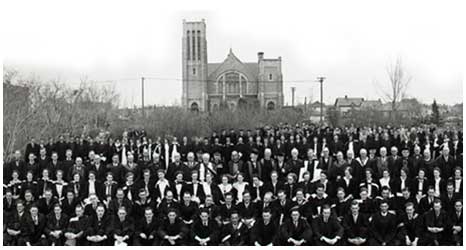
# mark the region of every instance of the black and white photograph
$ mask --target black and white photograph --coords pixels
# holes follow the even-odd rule
[[[321,1],[208,0],[204,1],[109,1],[7,0],[0,4],[2,29],[0,43],[3,62],[2,128],[3,246],[76,246],[80,247],[185,246],[343,246],[347,247],[368,246],[463,246],[463,89],[466,65],[465,5],[458,1],[381,0]]]

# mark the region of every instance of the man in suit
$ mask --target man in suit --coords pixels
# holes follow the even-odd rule
[[[463,236],[462,238],[463,230],[463,201],[458,199],[455,203],[455,210],[454,214],[451,214],[450,216],[452,224],[452,241],[453,245],[460,246],[464,245],[463,244]]]
[[[48,239],[49,244],[53,245],[51,246],[56,246],[56,245],[60,246],[64,244],[64,234],[69,221],[68,219],[69,217],[63,213],[61,208],[59,204],[55,204],[53,208],[53,212],[48,216],[45,231],[45,233]]]
[[[88,223],[85,235],[86,235],[86,239],[88,244],[92,246],[104,246],[109,245],[109,237],[108,233],[111,229],[111,216],[108,215],[105,210],[105,205],[101,203],[97,207],[95,215],[91,216]]]
[[[312,243],[312,235],[313,233],[311,227],[305,219],[301,218],[301,214],[297,208],[293,208],[290,213],[292,218],[288,220],[281,226],[280,231],[280,244],[282,245],[295,246],[308,245]]]
[[[28,213],[25,209],[23,200],[17,200],[16,203],[16,211],[9,218],[5,218],[4,225],[4,245],[10,246],[25,245],[29,241],[31,234],[34,230],[32,222]]]
[[[238,211],[231,211],[230,223],[223,225],[221,234],[220,245],[231,246],[241,246],[248,245],[248,235],[249,229],[245,224],[241,222],[241,218]]]
[[[272,210],[269,208],[267,208],[262,211],[261,217],[254,225],[251,232],[251,242],[256,246],[272,246],[277,244],[277,236],[279,232],[279,225],[272,220]]]
[[[161,244],[162,246],[183,245],[186,241],[189,234],[189,230],[183,222],[177,215],[177,210],[170,208],[166,216],[166,219],[163,220],[158,230],[158,237],[162,240]]]
[[[317,217],[317,218],[313,220],[313,229],[315,241],[316,245],[322,245],[327,246],[340,245],[344,230],[343,228],[335,217],[331,216],[331,207],[327,204],[323,206],[321,215]]]
[[[423,244],[437,246],[442,245],[446,245],[449,237],[447,237],[451,227],[448,216],[442,209],[441,199],[435,198],[433,202],[432,209],[425,213],[424,218],[424,230],[425,230],[423,242],[426,242]]]
[[[343,227],[344,227],[347,244],[353,246],[367,245],[369,236],[369,232],[368,223],[367,217],[359,212],[360,207],[359,206],[359,201],[353,200],[351,204],[351,212],[346,215],[343,220]]]
[[[372,233],[372,236],[369,240],[369,244],[374,246],[383,245],[381,246],[392,245],[398,245],[398,241],[395,236],[396,236],[397,225],[396,220],[396,216],[389,212],[389,206],[388,201],[382,200],[379,204],[380,211],[372,215],[372,221],[371,219],[370,229]]]
[[[420,242],[419,241],[422,235],[422,219],[415,211],[415,205],[411,202],[405,203],[405,213],[401,215],[401,221],[400,225],[401,227],[399,231],[399,238],[401,245],[410,246],[418,246]]]
[[[218,226],[217,222],[210,218],[208,209],[201,209],[200,212],[199,217],[193,225],[191,230],[193,239],[195,245],[204,246],[210,245],[214,245],[214,246],[218,244],[219,230],[220,230]]]
[[[147,206],[144,210],[144,218],[140,219],[139,222],[135,225],[134,244],[136,246],[152,246],[157,244],[157,235],[158,223],[155,216],[152,208]]]

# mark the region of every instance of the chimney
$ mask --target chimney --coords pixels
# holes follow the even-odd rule
[[[259,61],[263,60],[264,54],[264,52],[258,52],[258,59]]]
[[[295,87],[291,87],[292,95],[292,106],[294,107],[295,96],[295,92],[296,88]]]
[[[349,96],[345,95],[345,99],[349,98],[347,97]]]

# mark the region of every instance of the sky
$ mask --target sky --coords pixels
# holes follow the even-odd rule
[[[406,96],[414,97],[423,102],[431,104],[434,98],[440,103],[453,104],[462,102],[465,67],[465,45],[464,26],[466,22],[460,1],[268,1],[165,1],[157,3],[153,1],[38,1],[8,0],[2,2],[2,54],[4,66],[16,69],[24,76],[33,75],[45,81],[57,79],[71,86],[78,85],[82,79],[89,79],[101,84],[114,86],[120,97],[120,107],[140,105],[141,101],[140,77],[160,78],[145,80],[145,105],[171,105],[181,103],[181,48],[182,20],[193,21],[206,19],[207,30],[208,62],[223,62],[231,48],[236,56],[244,62],[255,62],[259,51],[265,52],[265,58],[282,56],[285,103],[291,104],[291,87],[296,87],[296,102],[303,102],[305,97],[313,102],[319,99],[319,85],[314,80],[319,76],[325,76],[324,91],[324,102],[333,104],[336,97],[351,96],[374,100],[382,97],[383,89],[389,89],[386,67],[401,57],[405,69],[412,78]]]

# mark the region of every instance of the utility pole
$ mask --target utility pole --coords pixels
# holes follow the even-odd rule
[[[294,107],[294,105],[295,101],[294,103],[295,97],[295,90],[296,88],[295,87],[291,87],[292,95],[292,107]]]
[[[320,122],[322,125],[323,121],[323,83],[326,78],[324,77],[317,77],[317,81],[315,82],[320,82]]]
[[[145,117],[144,102],[144,79],[145,81],[144,77],[141,77],[141,82],[142,98],[142,113],[144,119]]]

